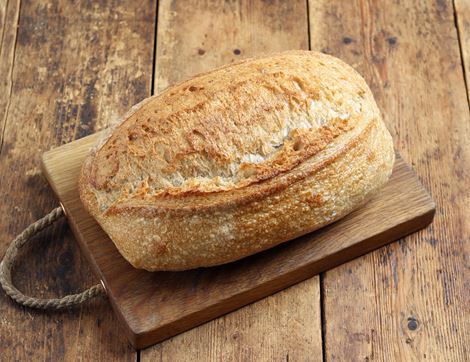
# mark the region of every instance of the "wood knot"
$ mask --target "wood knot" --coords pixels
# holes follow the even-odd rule
[[[413,331],[417,329],[418,327],[418,323],[415,317],[409,317],[408,320],[407,326],[409,330]]]
[[[397,37],[392,36],[390,37],[389,37],[386,39],[389,45],[395,45],[397,42]]]

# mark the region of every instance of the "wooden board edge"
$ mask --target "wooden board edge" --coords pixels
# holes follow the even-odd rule
[[[435,213],[435,204],[429,196],[428,209],[415,218],[407,220],[390,229],[366,239],[327,258],[268,281],[254,288],[221,301],[204,310],[193,313],[163,327],[150,330],[132,331],[133,335],[130,340],[135,349],[142,349],[163,341],[176,335],[203,324],[209,321],[236,310],[312,277],[318,274],[361,256],[404,237],[428,226],[433,220]],[[358,251],[357,245],[363,248]],[[198,320],[197,325],[192,322]]]
[[[137,343],[136,338],[137,332],[132,329],[118,305],[114,302],[115,298],[112,298],[111,294],[112,294],[111,290],[107,288],[107,284],[106,280],[87,247],[86,247],[80,232],[73,221],[68,218],[66,209],[59,200],[59,204],[62,209],[67,220],[67,223],[71,229],[81,251],[91,267],[93,273],[99,280],[113,309],[114,312],[118,318],[122,329],[133,347],[137,349]],[[56,151],[57,149],[52,150],[42,153],[40,167],[48,182],[57,198],[58,191],[52,181],[48,166],[48,161],[52,152]],[[85,140],[83,138],[76,141]],[[89,137],[94,136],[95,135],[87,136]]]

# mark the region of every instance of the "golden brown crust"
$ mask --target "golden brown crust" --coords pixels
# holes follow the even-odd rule
[[[110,236],[120,251],[134,266],[151,270],[179,270],[229,262],[265,249],[330,223],[357,207],[386,182],[391,172],[394,156],[391,138],[383,123],[370,91],[361,77],[351,68],[336,58],[315,52],[294,51],[263,58],[247,60],[200,75],[173,87],[135,107],[109,137],[105,139],[85,161],[79,181],[81,198],[86,207]]]

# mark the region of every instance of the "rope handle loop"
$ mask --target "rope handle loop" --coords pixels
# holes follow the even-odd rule
[[[6,294],[19,304],[27,307],[48,310],[58,310],[78,305],[96,296],[105,295],[105,289],[100,283],[78,294],[68,295],[61,298],[48,299],[44,299],[27,296],[18,290],[13,284],[11,274],[12,268],[16,260],[19,249],[29,242],[31,238],[45,228],[49,226],[65,215],[62,207],[57,207],[48,214],[30,225],[11,242],[0,265],[0,283]]]

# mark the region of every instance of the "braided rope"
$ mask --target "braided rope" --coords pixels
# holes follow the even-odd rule
[[[103,286],[98,284],[80,293],[66,296],[62,298],[48,299],[43,299],[26,296],[22,293],[12,284],[11,271],[17,257],[18,250],[30,241],[31,237],[52,224],[64,215],[62,207],[57,207],[44,217],[38,220],[29,226],[11,242],[6,252],[3,260],[0,264],[0,283],[6,294],[19,304],[25,306],[32,308],[57,310],[81,304],[89,299],[99,295],[105,294]]]

